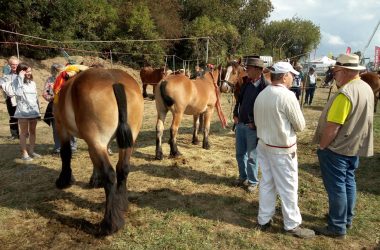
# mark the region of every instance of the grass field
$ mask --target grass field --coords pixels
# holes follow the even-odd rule
[[[125,227],[116,234],[103,238],[96,238],[91,233],[95,225],[102,219],[104,210],[104,189],[88,189],[87,185],[92,171],[92,167],[85,143],[79,139],[79,150],[74,155],[72,164],[76,182],[71,188],[64,190],[56,189],[54,183],[60,172],[60,158],[50,154],[53,144],[51,129],[42,122],[37,123],[37,152],[44,156],[27,164],[21,162],[18,141],[9,141],[8,117],[3,101],[0,105],[0,249],[7,249],[375,249],[380,247],[380,121],[379,114],[375,114],[375,156],[370,158],[362,158],[357,174],[358,196],[354,226],[345,241],[341,241],[319,236],[309,240],[303,240],[283,234],[281,209],[278,203],[274,226],[269,232],[262,232],[256,229],[258,206],[258,192],[250,194],[231,184],[237,176],[237,164],[235,159],[234,134],[230,129],[222,129],[215,114],[210,135],[211,150],[204,150],[199,146],[191,145],[191,117],[185,117],[182,123],[178,140],[179,148],[183,156],[177,159],[168,159],[169,145],[164,143],[163,149],[165,156],[163,161],[154,161],[155,139],[155,105],[153,101],[145,100],[144,122],[132,159],[132,168],[128,180],[129,198],[130,202]],[[315,151],[316,146],[310,143],[320,113],[327,97],[328,89],[318,88],[314,105],[303,108],[308,128],[299,134],[298,146],[299,164],[299,204],[303,218],[303,223],[306,227],[321,226],[325,223],[324,215],[327,211],[327,196],[322,183]],[[222,102],[224,113],[230,118],[232,103],[230,95],[224,94]],[[164,141],[168,141],[168,127],[172,116],[167,117]],[[117,159],[117,153],[110,157],[115,165]],[[116,144],[112,144],[113,151],[117,151]]]

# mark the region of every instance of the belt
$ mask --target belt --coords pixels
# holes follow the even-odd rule
[[[297,144],[295,143],[289,146],[278,146],[267,144],[264,145],[275,148],[290,148],[294,146],[295,145]]]

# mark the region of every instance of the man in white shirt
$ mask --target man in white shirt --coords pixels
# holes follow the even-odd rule
[[[272,84],[262,91],[257,98],[254,107],[254,116],[259,140],[257,148],[257,159],[262,171],[262,179],[259,186],[259,205],[258,222],[261,230],[265,230],[271,226],[272,218],[275,213],[276,199],[278,193],[281,199],[282,211],[284,223],[284,228],[287,233],[302,238],[309,238],[315,235],[313,230],[307,229],[301,227],[302,219],[298,205],[298,164],[296,151],[297,147],[296,142],[296,131],[302,131],[305,127],[305,121],[298,102],[293,92],[289,90],[292,84],[294,76],[300,74],[287,62],[278,62],[272,66],[271,75]]]
[[[17,68],[19,63],[19,59],[17,57],[13,56],[11,57],[10,57],[8,61],[8,65],[10,66],[10,70],[11,70],[9,74],[5,74],[1,79],[0,77],[0,84],[3,91],[9,94],[5,94],[7,110],[10,118],[9,121],[10,130],[11,134],[11,139],[15,139],[19,138],[18,118],[14,118],[14,114],[16,110],[16,100],[15,96],[13,92],[11,83],[15,80],[17,76],[16,71]]]

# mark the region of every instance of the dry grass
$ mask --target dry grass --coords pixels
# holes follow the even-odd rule
[[[222,129],[216,115],[211,130],[210,140],[212,148],[209,152],[191,144],[191,118],[186,116],[182,124],[178,141],[179,149],[184,156],[178,159],[168,159],[169,147],[167,143],[163,147],[165,158],[161,161],[154,160],[155,140],[155,103],[146,99],[143,125],[132,160],[133,167],[128,179],[129,198],[130,204],[125,227],[115,235],[104,238],[96,238],[90,233],[103,216],[104,198],[104,189],[88,189],[87,185],[92,169],[85,143],[79,139],[79,150],[74,156],[72,164],[76,182],[71,188],[62,191],[55,188],[54,183],[60,172],[60,159],[49,154],[52,147],[51,129],[41,121],[37,126],[37,152],[44,156],[28,165],[19,161],[19,149],[18,142],[8,140],[7,114],[5,110],[5,104],[0,103],[0,241],[2,249],[221,249],[371,249],[379,247],[380,229],[380,171],[379,156],[380,118],[376,115],[375,157],[361,160],[361,165],[358,172],[358,200],[356,221],[346,241],[339,241],[320,236],[310,240],[303,240],[282,234],[282,212],[278,205],[274,228],[264,233],[255,229],[258,206],[258,193],[249,194],[239,188],[232,186],[232,182],[237,176],[237,167],[234,150],[234,134],[229,130]],[[327,197],[321,181],[314,145],[309,145],[322,107],[327,96],[327,89],[318,89],[314,106],[304,108],[308,128],[299,135],[299,151],[300,173],[299,202],[305,226],[324,225],[324,215],[327,210]],[[52,60],[35,64],[35,79],[43,79],[48,75],[46,71]],[[225,112],[230,118],[231,104],[229,95],[224,95],[222,104]],[[168,141],[168,131],[164,130],[164,141]],[[114,164],[117,160],[116,153],[111,157]],[[171,117],[167,116],[166,129],[170,123]],[[118,151],[114,143],[113,150]]]

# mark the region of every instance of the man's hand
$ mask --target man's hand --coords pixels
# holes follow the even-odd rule
[[[234,116],[233,119],[234,120],[234,124],[238,124],[239,120],[238,117]]]

